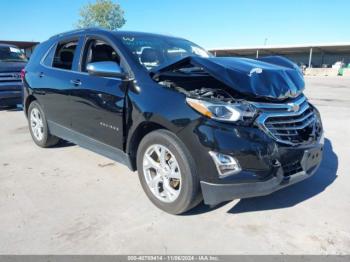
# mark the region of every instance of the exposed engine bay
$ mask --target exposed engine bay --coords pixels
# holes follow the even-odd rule
[[[269,101],[281,102],[298,96],[302,93],[305,84],[302,74],[296,65],[287,59],[280,57],[268,57],[258,60],[243,58],[221,57],[214,57],[206,58],[189,56],[169,65],[154,69],[151,74],[154,80],[160,84],[177,90],[184,93],[188,96],[198,96],[205,98],[217,99],[227,101],[234,99],[245,99],[251,101]]]
[[[219,102],[231,102],[239,99],[236,95],[236,100],[234,94],[230,94],[233,92],[228,91],[225,87],[216,80],[211,78],[210,76],[203,76],[177,77],[172,77],[168,75],[163,75],[159,78],[166,78],[166,80],[158,81],[159,84],[178,91],[184,94],[188,97],[199,99],[209,100],[213,100]]]

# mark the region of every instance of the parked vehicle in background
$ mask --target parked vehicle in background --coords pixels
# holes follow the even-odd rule
[[[0,106],[15,106],[22,103],[22,92],[21,71],[25,66],[27,62],[27,59],[24,53],[17,47],[12,45],[2,44],[0,42]]]
[[[54,146],[62,138],[94,151],[126,165],[132,170],[138,170],[141,185],[149,198],[156,206],[169,213],[180,214],[197,205],[203,198],[206,204],[213,205],[232,199],[265,195],[305,179],[314,174],[321,163],[323,148],[323,130],[319,113],[303,94],[304,82],[302,74],[297,65],[282,57],[272,56],[258,59],[214,57],[202,48],[185,39],[146,33],[124,32],[115,32],[98,29],[85,29],[57,35],[39,45],[34,52],[25,70],[24,81],[24,108],[33,140],[40,147]]]
[[[343,61],[338,61],[336,62],[332,65],[333,70],[334,69],[339,69],[343,68],[345,64],[344,63]]]

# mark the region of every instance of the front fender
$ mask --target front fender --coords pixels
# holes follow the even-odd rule
[[[140,88],[142,92],[136,93],[129,91],[126,97],[125,116],[125,152],[129,154],[135,153],[134,143],[138,143],[143,136],[155,129],[166,129],[176,134],[189,125],[200,116],[191,108],[186,103],[185,95],[166,87],[163,87],[155,83],[156,84],[143,86]],[[135,137],[139,137],[136,140]]]

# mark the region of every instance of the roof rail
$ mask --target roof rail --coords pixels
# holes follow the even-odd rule
[[[95,27],[87,27],[89,28],[84,28],[72,30],[57,34],[49,38],[51,39],[60,37],[73,34],[78,33],[87,32],[95,30],[111,31],[103,28]]]

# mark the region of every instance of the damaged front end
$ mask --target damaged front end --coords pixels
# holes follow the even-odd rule
[[[296,65],[287,59],[279,56],[265,57],[258,60],[243,58],[221,57],[207,57],[189,56],[169,65],[159,68],[155,68],[152,72],[153,79],[164,84],[172,84],[187,91],[191,91],[204,87],[214,89],[222,89],[226,91],[236,98],[257,101],[284,101],[288,99],[297,97],[303,92],[305,84],[302,73]]]
[[[322,126],[318,111],[310,104],[302,93],[305,85],[302,74],[295,64],[282,57],[267,57],[257,60],[242,58],[217,58],[187,57],[172,64],[153,70],[152,75],[153,79],[161,85],[174,89],[186,95],[187,104],[204,116],[214,120],[248,126],[254,126],[258,127],[275,140],[283,144],[294,145],[311,143],[319,138],[322,130]]]
[[[320,115],[316,108],[310,104],[302,93],[304,89],[304,81],[300,70],[290,61],[281,57],[269,57],[258,60],[239,58],[213,58],[187,57],[175,63],[155,70],[151,73],[154,80],[160,84],[185,94],[187,104],[202,116],[203,121],[198,121],[192,130],[183,130],[179,135],[190,147],[196,149],[193,153],[195,161],[198,165],[201,178],[201,185],[205,203],[213,205],[228,200],[269,194],[274,191],[302,180],[314,174],[320,164],[323,148],[323,133]],[[199,138],[185,140],[193,134]]]

